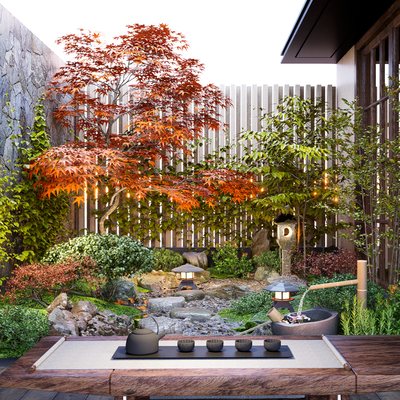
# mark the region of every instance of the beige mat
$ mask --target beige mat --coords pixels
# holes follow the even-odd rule
[[[227,360],[211,359],[153,360],[115,360],[111,358],[118,346],[122,345],[121,341],[67,341],[60,346],[46,359],[38,366],[37,370],[56,369],[191,369],[198,368],[202,369],[213,368],[344,368],[323,340],[283,340],[281,344],[288,345],[293,354],[294,359],[231,359]],[[164,341],[159,344],[165,346],[177,346],[176,341]],[[224,346],[234,346],[234,340],[224,340]],[[263,340],[253,340],[253,345],[263,345]],[[196,345],[205,345],[206,341],[196,341]]]

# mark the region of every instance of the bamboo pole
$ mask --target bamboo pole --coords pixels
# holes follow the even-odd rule
[[[334,282],[323,284],[312,285],[307,289],[309,290],[322,289],[349,285],[358,284],[358,279],[354,280],[344,281],[338,282]]]
[[[357,288],[357,296],[358,302],[362,304],[363,309],[367,309],[367,261],[363,260],[358,260],[357,263],[357,278],[358,283]]]

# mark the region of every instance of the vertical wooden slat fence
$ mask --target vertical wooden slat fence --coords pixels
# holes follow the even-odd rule
[[[220,110],[222,121],[228,125],[227,131],[222,130],[215,132],[204,129],[203,136],[207,139],[212,139],[211,143],[207,143],[194,153],[194,161],[199,161],[219,147],[227,144],[236,143],[238,134],[246,130],[261,130],[260,118],[264,113],[274,111],[281,97],[294,95],[308,99],[320,98],[328,104],[328,108],[335,109],[336,105],[336,89],[332,85],[324,86],[319,85],[315,86],[287,85],[282,86],[276,85],[254,85],[250,86],[244,85],[239,86],[235,85],[223,86],[219,87],[231,100],[234,106],[226,110]],[[194,233],[192,222],[188,221],[187,226],[181,233],[172,231],[164,231],[158,235],[157,239],[150,240],[143,245],[157,247],[161,246],[168,247],[187,247],[190,241],[193,246],[197,246],[199,237],[205,232]],[[80,235],[91,232],[98,232],[98,221],[91,212],[105,206],[95,199],[95,195],[87,193],[87,202],[76,210],[75,229]],[[316,245],[323,246],[335,245],[334,237],[326,236]],[[243,146],[239,145],[230,151],[240,157],[244,155]],[[214,244],[220,243],[229,238],[216,234],[212,237]],[[127,117],[119,122],[118,129],[119,133],[128,122]],[[236,231],[241,231],[240,223],[236,221],[231,221],[235,226]],[[160,209],[162,218],[173,218],[173,216],[166,214]],[[116,228],[118,234],[130,234],[123,229]]]

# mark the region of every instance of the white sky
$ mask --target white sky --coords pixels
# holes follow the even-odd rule
[[[281,64],[281,52],[303,6],[305,0],[107,0],[0,0],[1,4],[16,17],[40,39],[65,60],[62,49],[53,42],[60,36],[71,33],[76,33],[78,28],[102,32],[109,38],[125,33],[125,25],[134,23],[153,24],[166,23],[172,29],[185,35],[191,48],[186,56],[199,59],[206,67],[203,77],[203,83],[228,84],[302,84],[336,84],[336,65],[321,65]]]

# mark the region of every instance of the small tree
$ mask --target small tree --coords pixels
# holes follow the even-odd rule
[[[345,130],[351,123],[351,113],[341,110],[337,111],[327,110],[325,104],[321,100],[312,101],[295,96],[283,98],[274,112],[264,115],[261,121],[264,127],[261,132],[248,131],[241,134],[242,141],[250,141],[250,145],[246,149],[246,154],[241,161],[252,173],[261,176],[261,184],[263,193],[253,201],[257,207],[261,207],[270,215],[277,212],[292,213],[298,219],[298,246],[303,237],[304,257],[306,257],[306,226],[308,221],[313,221],[324,216],[322,205],[335,199],[335,191],[328,185],[331,174],[330,156],[332,152],[326,139],[336,132]]]
[[[35,159],[31,165],[31,174],[40,174],[41,179],[39,183],[45,197],[62,190],[75,193],[76,202],[81,203],[85,191],[107,186],[114,192],[105,211],[99,221],[99,233],[105,233],[104,221],[117,208],[121,192],[127,191],[137,198],[144,198],[149,191],[165,194],[183,209],[190,209],[199,205],[199,196],[211,204],[216,201],[220,193],[230,193],[237,202],[257,192],[256,186],[250,182],[250,176],[227,169],[213,169],[212,164],[206,163],[203,169],[187,169],[175,174],[169,173],[168,167],[172,158],[183,160],[191,155],[189,143],[199,137],[204,127],[215,130],[223,127],[216,110],[230,106],[230,102],[215,85],[200,85],[200,74],[205,67],[196,60],[185,58],[179,53],[189,47],[182,35],[171,30],[166,25],[154,26],[128,25],[127,33],[115,38],[115,43],[106,44],[99,34],[81,30],[79,34],[71,34],[60,38],[57,43],[64,43],[65,53],[74,55],[75,60],[66,64],[55,76],[48,91],[48,96],[70,98],[55,111],[55,116],[68,128],[75,127],[81,136],[73,142],[49,150]],[[128,118],[126,125],[122,124],[124,118]]]
[[[335,151],[333,155],[336,160],[334,172],[338,177],[337,191],[338,203],[337,210],[340,214],[353,218],[355,222],[354,227],[351,232],[344,232],[343,236],[354,244],[358,251],[364,254],[368,262],[370,276],[373,281],[378,282],[379,257],[385,251],[386,243],[390,250],[387,262],[389,273],[389,282],[394,283],[400,263],[400,167],[400,137],[388,138],[379,126],[363,128],[361,110],[357,109],[355,113],[355,118],[352,131],[338,133],[331,144]],[[395,110],[399,111],[400,107],[396,99],[396,91],[399,87],[398,81],[389,91]]]

